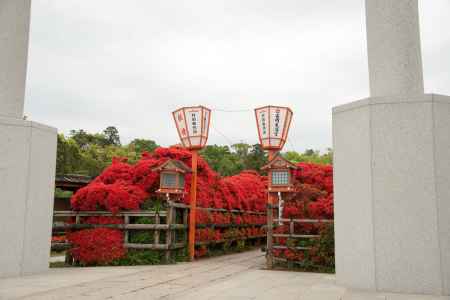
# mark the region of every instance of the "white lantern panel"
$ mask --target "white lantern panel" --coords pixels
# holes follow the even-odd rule
[[[186,116],[189,136],[200,136],[202,132],[202,127],[201,108],[188,108],[186,111]]]
[[[185,110],[182,109],[175,111],[173,114],[176,124],[179,135],[182,140],[182,142],[185,137],[188,137],[188,133],[186,125],[187,124],[186,121],[184,111]]]
[[[269,132],[269,121],[270,123],[269,116],[269,108],[265,107],[267,108],[264,108],[257,110],[256,115],[257,113],[257,119],[259,130],[259,132],[261,139],[268,138],[270,133]]]
[[[290,125],[292,119],[292,115],[293,115],[292,111],[289,111],[289,109],[286,113],[285,132],[283,138],[285,141],[287,138],[287,136]]]
[[[280,139],[283,135],[285,124],[286,113],[286,109],[283,109],[275,107],[271,107],[270,110],[271,115],[270,126],[270,138]]]
[[[209,127],[210,115],[210,111],[208,109],[204,109],[203,112],[203,122],[202,135],[206,136],[207,138],[208,134]]]

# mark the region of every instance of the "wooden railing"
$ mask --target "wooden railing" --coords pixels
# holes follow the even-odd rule
[[[66,222],[53,222],[53,235],[64,234],[69,231],[74,231],[93,228],[108,228],[122,230],[124,233],[124,247],[130,249],[148,249],[161,251],[165,252],[166,262],[171,259],[172,251],[187,247],[187,238],[189,206],[184,204],[168,201],[166,206],[158,210],[122,211],[114,214],[108,211],[54,211],[54,220],[66,219]],[[194,244],[198,246],[243,240],[265,239],[266,235],[259,235],[255,236],[241,237],[238,236],[225,238],[220,240],[202,241],[198,241]],[[261,227],[265,226],[265,224],[197,224],[195,228],[208,228],[215,229]],[[130,236],[137,230],[141,231],[146,230],[153,231],[153,243],[134,243],[130,242]],[[205,208],[197,207],[197,210],[202,211],[226,213],[230,213],[234,215],[242,214],[265,215],[265,212],[242,210],[232,210],[212,208]],[[89,217],[107,217],[122,218],[121,224],[89,224],[84,221]],[[52,250],[56,251],[67,250],[74,246],[67,242],[52,242]],[[136,223],[136,219],[141,217],[151,218],[151,222],[141,223]],[[66,251],[66,263],[73,264],[75,260],[70,256],[70,251]],[[161,241],[161,232],[164,231],[165,239]],[[180,240],[180,233],[182,236]]]
[[[53,234],[64,233],[68,230],[76,230],[94,228],[108,228],[124,230],[124,247],[131,249],[143,249],[160,250],[165,251],[165,257],[167,261],[170,261],[172,250],[178,249],[186,247],[187,241],[187,236],[186,231],[188,227],[188,209],[170,201],[165,210],[131,211],[123,211],[115,214],[105,211],[58,211],[54,212],[54,217],[76,218],[74,223],[60,222],[53,223]],[[130,233],[137,230],[149,230],[153,231],[153,243],[129,243]],[[108,217],[123,218],[123,224],[87,224],[82,221],[87,217],[101,217]],[[52,250],[56,251],[61,250],[69,249],[73,246],[69,243],[52,242]],[[136,223],[135,219],[141,217],[150,218],[152,224],[144,223]],[[73,264],[73,259],[70,255],[70,251],[66,251],[66,263]],[[160,241],[161,231],[165,231],[165,242]],[[179,238],[176,235],[181,233],[179,231],[183,233],[182,242],[178,242]],[[177,222],[181,219],[180,223]]]
[[[321,237],[319,234],[303,234],[295,232],[295,224],[333,224],[335,220],[319,219],[312,219],[274,218],[273,219],[274,211],[278,211],[278,205],[273,205],[267,204],[267,234],[266,257],[267,266],[269,269],[273,268],[274,261],[279,261],[286,262],[290,265],[299,262],[289,260],[285,258],[275,257],[272,250],[281,250],[290,249],[298,251],[306,251],[311,250],[311,247],[281,245],[276,242],[275,238],[284,238],[298,240],[313,239],[317,239]],[[288,233],[274,233],[274,228],[281,225],[285,225],[289,223],[289,228]]]
[[[213,244],[217,244],[242,240],[247,240],[262,239],[266,238],[266,235],[256,235],[258,236],[241,237],[237,236],[235,237],[231,237],[218,240],[196,241],[195,245],[198,246]],[[207,228],[215,229],[224,228],[236,228],[257,227],[261,227],[266,225],[264,224],[196,224],[196,228],[200,229]],[[235,214],[244,214],[263,215],[267,214],[264,212],[255,211],[247,210],[239,210],[233,209],[231,210],[215,208],[207,208],[197,207],[197,210],[201,211],[214,212],[228,213]],[[181,208],[190,208],[184,204],[176,203],[174,205]]]

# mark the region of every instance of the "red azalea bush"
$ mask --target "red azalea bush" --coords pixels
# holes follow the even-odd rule
[[[142,158],[134,165],[128,164],[126,159],[117,158],[91,183],[74,194],[71,199],[71,205],[73,210],[106,210],[116,213],[121,210],[138,210],[145,200],[156,196],[156,191],[159,187],[159,173],[151,171],[169,159],[177,159],[191,167],[191,153],[183,148],[172,147],[170,148],[158,148],[152,153],[143,153]],[[249,210],[261,212],[265,212],[266,194],[266,178],[261,176],[256,171],[245,171],[237,175],[223,178],[213,171],[200,156],[198,165],[197,206],[208,208],[224,208],[228,210]],[[77,246],[73,252],[74,258],[86,264],[108,263],[115,259],[120,258],[119,254],[125,255],[125,251],[121,245],[122,251],[114,250],[116,255],[106,256],[100,256],[97,251],[93,251],[93,244],[98,243],[100,248],[105,246],[97,239],[89,239],[93,231],[80,230],[85,233],[72,234],[68,237],[70,242]],[[197,224],[248,224],[259,226],[266,222],[265,216],[252,214],[234,214],[218,212],[209,213],[198,210],[197,215]],[[247,228],[248,232],[244,230],[231,233],[224,229],[208,230],[197,230],[197,241],[221,240],[225,236],[253,236],[262,235],[259,228]],[[102,217],[83,218],[83,223],[98,224],[118,224],[120,218]],[[189,195],[190,189],[191,175],[187,174],[185,179],[186,195]],[[190,201],[190,196],[185,196],[181,201],[187,205]],[[117,230],[109,230],[116,236],[123,233]],[[198,250],[198,254],[205,255],[205,250]],[[91,249],[93,253],[87,254]]]
[[[72,244],[71,254],[75,259],[85,265],[92,264],[104,264],[109,263],[116,259],[123,257],[125,255],[126,251],[123,246],[123,233],[118,230],[103,228],[97,228],[95,229],[87,229],[68,234],[68,239]]]
[[[159,174],[151,170],[170,159],[177,159],[191,167],[191,153],[183,148],[173,147],[169,148],[157,148],[152,154],[144,153],[139,161],[134,165],[128,164],[125,159],[114,159],[113,163],[91,183],[74,194],[71,200],[73,210],[108,210],[115,213],[121,210],[138,210],[145,200],[156,196],[155,192],[159,187]],[[265,212],[267,195],[266,191],[267,179],[254,171],[245,171],[237,175],[223,178],[213,171],[203,159],[199,157],[198,166],[197,206],[208,208],[223,208],[229,210],[237,210]],[[294,172],[295,186],[295,193],[286,196],[283,218],[308,218],[329,219],[333,218],[333,190],[332,167],[299,162],[299,169]],[[67,239],[75,246],[72,253],[76,260],[84,264],[105,264],[124,256],[127,252],[123,247],[123,233],[118,230],[99,228],[80,231],[68,234]],[[266,234],[260,226],[266,223],[266,215],[248,213],[212,212],[197,210],[197,224],[234,225],[229,227],[197,229],[196,241],[217,241],[225,239],[254,237]],[[329,245],[316,245],[311,252],[312,257],[287,251],[276,251],[275,254],[297,260],[326,261],[324,253],[328,253]],[[121,218],[107,217],[91,217],[82,219],[82,223],[99,224],[118,224],[122,222]],[[309,224],[295,224],[295,230],[310,234],[315,234],[326,230],[318,226]],[[207,246],[201,246],[196,251],[196,256],[205,256],[208,252]],[[185,177],[186,195],[189,195],[191,178],[190,173]],[[275,230],[280,233],[288,232],[287,226],[280,226]],[[190,197],[186,196],[180,200],[187,205],[190,201]],[[288,244],[292,241],[277,239],[280,244]]]
[[[155,191],[159,188],[159,174],[151,170],[169,159],[176,159],[182,161],[187,165],[191,167],[191,153],[183,148],[172,147],[170,148],[157,148],[152,154],[144,153],[140,161],[133,165],[128,164],[125,159],[115,159],[111,165],[89,185],[79,190],[71,199],[71,205],[74,210],[90,210],[105,209],[114,212],[121,210],[137,210],[144,200],[155,195]],[[198,166],[198,181],[197,202],[199,207],[206,207],[265,211],[265,178],[253,171],[245,171],[238,175],[222,178],[217,173],[213,171],[203,159],[199,157]],[[189,194],[190,188],[191,175],[187,174],[185,179],[186,183],[186,193]],[[185,196],[182,201],[189,205],[190,198]]]
[[[334,216],[333,213],[333,173],[332,166],[307,163],[298,163],[299,169],[294,171],[295,187],[295,192],[287,196],[285,200],[283,212],[283,218],[294,219],[317,219],[332,220]],[[310,240],[304,239],[274,238],[274,242],[277,244],[290,247],[287,249],[277,249],[273,251],[274,256],[285,258],[291,261],[301,262],[303,267],[310,269],[318,268],[323,271],[332,271],[334,267],[334,236],[332,224],[326,223],[295,223],[294,229],[296,234],[310,234],[319,235],[319,238]],[[289,225],[282,225],[275,228],[273,232],[282,234],[289,233]],[[307,247],[312,248],[308,251],[300,250],[296,250],[295,247]]]

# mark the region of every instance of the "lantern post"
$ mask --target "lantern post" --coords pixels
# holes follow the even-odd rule
[[[192,157],[191,167],[192,171],[190,198],[190,205],[188,245],[189,255],[190,260],[194,261],[195,249],[196,214],[197,190],[197,177],[198,151],[202,149],[206,144],[208,138],[211,115],[211,110],[202,106],[197,106],[193,107],[184,107],[177,110],[172,113],[182,145],[191,151]]]
[[[283,147],[286,141],[293,114],[292,110],[288,107],[272,106],[265,106],[255,109],[255,114],[260,144],[263,149],[268,151],[268,158],[270,163],[275,158],[278,153]],[[267,268],[271,269],[273,266],[273,240],[273,206],[276,201],[276,195],[268,190],[268,197],[267,204],[268,208],[267,215],[267,241],[266,254]]]

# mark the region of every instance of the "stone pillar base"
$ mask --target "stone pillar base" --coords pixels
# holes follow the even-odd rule
[[[449,295],[450,291],[450,97],[428,94],[409,97],[388,97],[370,98],[333,108],[335,215],[336,263],[337,283],[353,288],[392,292]]]
[[[56,157],[56,142],[57,133],[56,129],[33,122],[17,119],[0,117],[0,245],[0,277],[14,276],[44,271],[48,269],[50,248]]]

